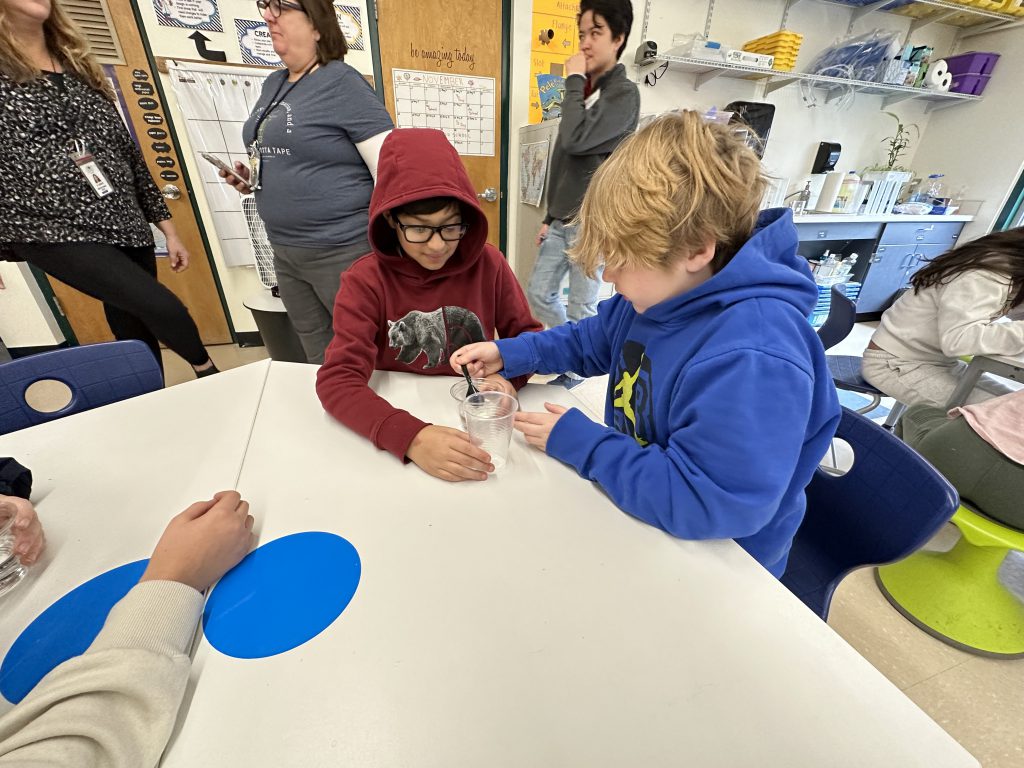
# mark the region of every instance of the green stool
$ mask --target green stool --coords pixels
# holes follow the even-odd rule
[[[1024,657],[1024,605],[998,581],[998,570],[1009,550],[1024,551],[1024,532],[1000,524],[961,504],[952,520],[963,536],[949,552],[918,552],[901,561],[875,569],[876,581],[888,601],[907,618],[930,634],[958,648],[981,655],[1005,658]]]

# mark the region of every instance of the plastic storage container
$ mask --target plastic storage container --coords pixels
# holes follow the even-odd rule
[[[986,75],[982,75],[965,74],[963,75],[954,75],[949,91],[959,93],[970,95],[981,95],[988,83],[990,76]]]
[[[803,38],[802,34],[786,30],[781,31],[749,41],[742,46],[743,50],[773,56],[774,60],[773,69],[783,71],[793,71]]]
[[[1005,0],[997,10],[1000,12],[1016,16],[1024,16],[1024,0]]]
[[[975,51],[945,58],[948,70],[955,77],[959,75],[991,75],[1001,54],[990,52],[979,52]]]
[[[1003,0],[952,0],[955,4],[969,6],[986,10],[990,10],[994,11],[999,9],[1003,4]]]

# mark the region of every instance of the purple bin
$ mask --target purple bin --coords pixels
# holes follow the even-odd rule
[[[979,95],[983,92],[991,76],[985,75],[963,74],[965,75],[955,75],[949,90],[953,92],[971,95]]]
[[[968,52],[957,56],[945,57],[948,70],[956,79],[958,75],[981,75],[990,76],[1001,54],[989,52]]]

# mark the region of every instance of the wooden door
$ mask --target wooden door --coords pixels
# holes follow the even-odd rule
[[[191,256],[191,266],[184,272],[176,274],[171,271],[166,258],[157,258],[159,279],[183,300],[195,320],[204,344],[230,343],[232,339],[213,273],[213,268],[191,205],[179,153],[167,120],[165,107],[156,86],[158,73],[151,71],[141,36],[129,0],[107,0],[111,24],[118,39],[125,64],[111,65],[124,100],[125,116],[137,137],[152,177],[161,189],[173,184],[181,193],[180,199],[165,199],[180,237]],[[63,311],[80,344],[114,340],[104,316],[101,303],[52,278],[48,278]],[[91,25],[83,23],[82,27],[89,37]]]
[[[494,190],[498,198],[491,201],[479,198],[488,220],[489,242],[498,246],[506,196],[501,171],[501,150],[504,127],[501,120],[503,38],[509,33],[503,26],[502,0],[376,0],[379,46],[386,105],[397,126],[438,127],[446,130],[459,150],[478,195]],[[421,100],[418,90],[397,106],[395,70],[428,73],[442,95],[428,87]],[[460,94],[475,99],[480,96],[481,104],[460,105],[457,100],[450,116],[445,98],[458,99]]]

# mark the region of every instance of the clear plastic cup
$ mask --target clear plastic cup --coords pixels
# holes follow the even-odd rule
[[[462,405],[466,397],[468,386],[464,377],[460,377],[450,388],[451,397],[456,401],[456,406],[459,414],[461,425],[465,431],[466,425],[465,417],[462,411]],[[503,391],[500,385],[494,381],[481,378],[472,378],[473,385],[478,392],[491,391]]]
[[[502,391],[483,391],[468,396],[463,402],[462,409],[467,431],[472,443],[480,447],[489,454],[496,471],[502,469],[507,461],[515,414],[518,409],[518,399]]]
[[[22,565],[14,551],[15,545],[15,536],[12,528],[16,515],[16,508],[8,502],[0,502],[0,596],[4,595],[21,582],[27,572],[26,566]]]

